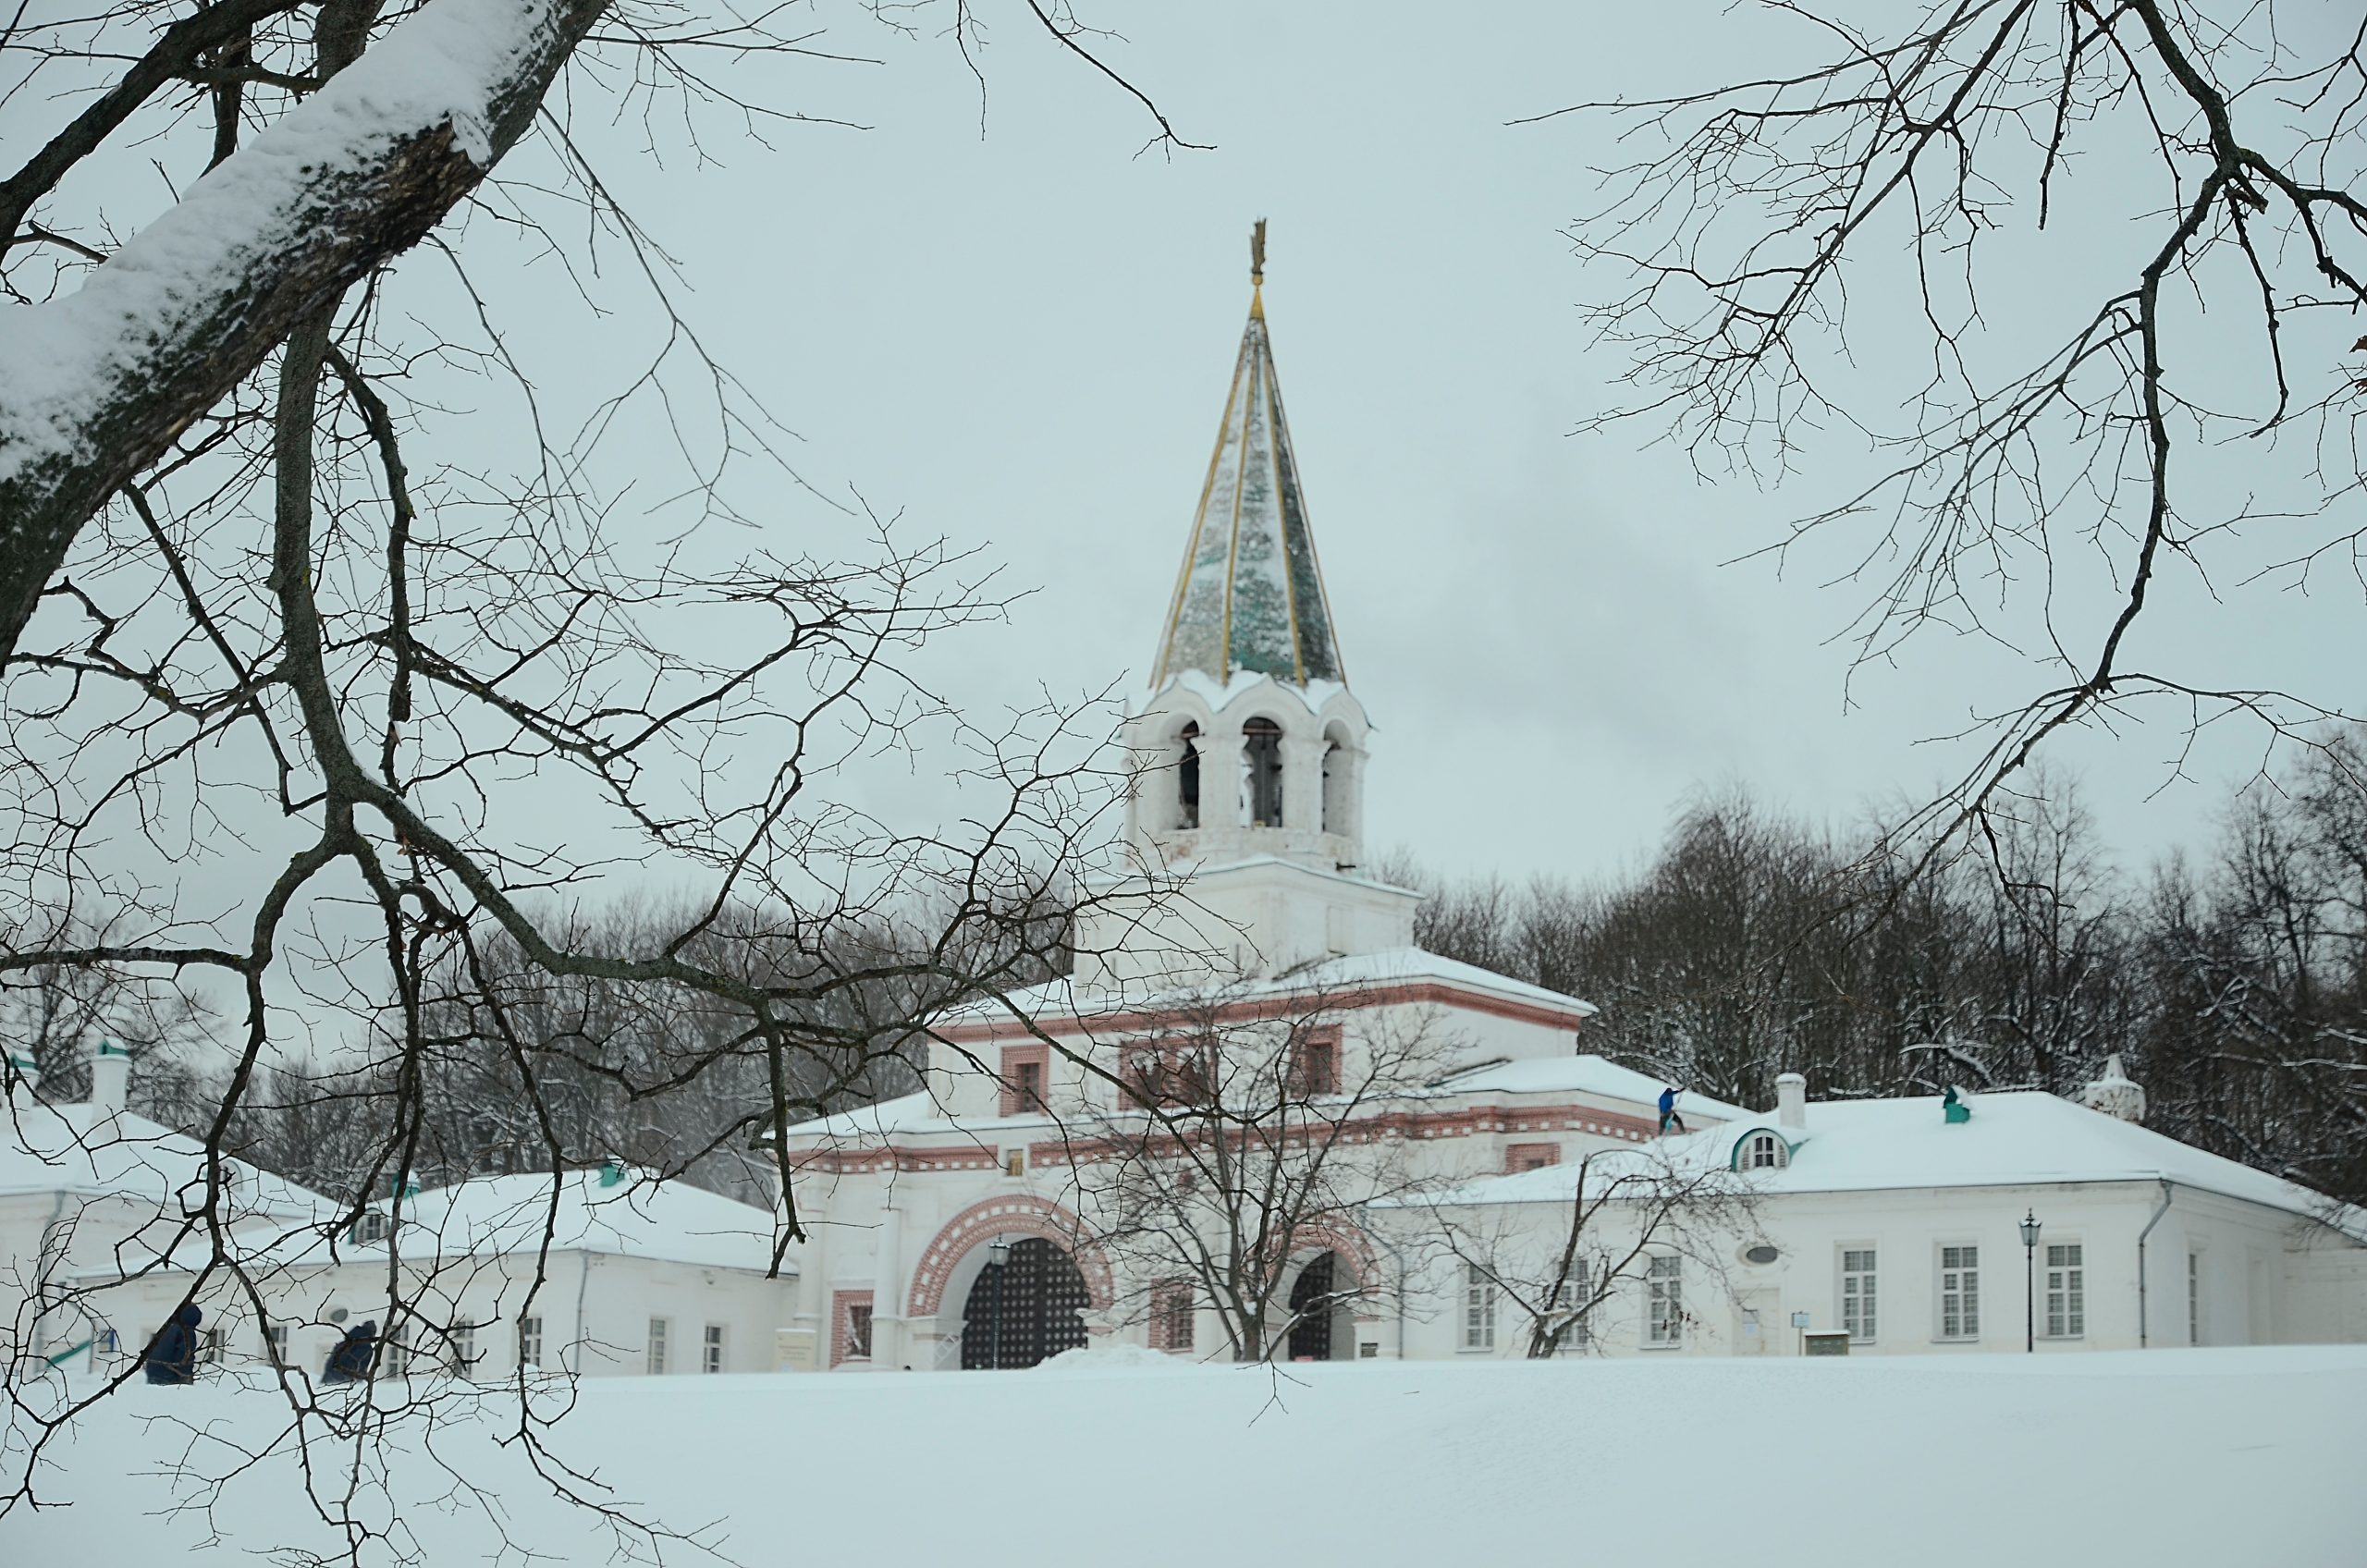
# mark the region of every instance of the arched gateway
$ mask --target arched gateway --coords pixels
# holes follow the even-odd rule
[[[970,1289],[963,1310],[960,1366],[963,1370],[1023,1369],[1085,1343],[1088,1333],[1081,1315],[1091,1305],[1083,1276],[1073,1260],[1049,1241],[1028,1236],[1014,1243],[990,1243],[988,1262]]]
[[[1086,1314],[1110,1306],[1114,1280],[1108,1262],[1084,1236],[1081,1219],[1064,1207],[1033,1195],[1014,1194],[976,1203],[949,1220],[925,1249],[914,1271],[907,1312],[915,1320],[936,1319],[950,1337],[953,1313],[960,1312],[959,1361],[950,1343],[938,1365],[973,1369],[1024,1367],[1087,1341]]]

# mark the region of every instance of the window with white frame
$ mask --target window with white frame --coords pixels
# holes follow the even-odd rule
[[[645,1368],[648,1375],[664,1375],[668,1370],[668,1344],[670,1334],[670,1321],[666,1317],[651,1317],[647,1324]]]
[[[1557,1353],[1570,1353],[1585,1349],[1590,1342],[1589,1302],[1591,1293],[1589,1264],[1588,1258],[1573,1258],[1568,1275],[1555,1289],[1552,1306],[1563,1333],[1555,1347]]]
[[[463,1377],[472,1376],[477,1362],[475,1327],[472,1323],[452,1326],[448,1330],[448,1341],[451,1372]]]
[[[383,1369],[388,1377],[402,1377],[407,1375],[410,1369],[409,1329],[407,1325],[396,1324],[390,1328],[383,1341]]]
[[[1752,1135],[1746,1145],[1743,1170],[1781,1169],[1788,1163],[1788,1149],[1780,1137],[1771,1133],[1760,1133]]]
[[[2045,1280],[2045,1334],[2051,1338],[2079,1338],[2084,1336],[2084,1275],[2082,1243],[2051,1243],[2046,1246]]]
[[[195,1360],[198,1365],[206,1366],[220,1365],[224,1360],[227,1346],[228,1333],[227,1329],[218,1327],[204,1329]]]
[[[288,1367],[289,1330],[287,1323],[273,1323],[265,1326],[264,1334],[266,1354],[269,1364],[275,1367]]]
[[[2202,1344],[2200,1283],[2200,1253],[2190,1250],[2187,1256],[2187,1292],[2189,1315],[2189,1345]]]
[[[726,1369],[727,1354],[726,1325],[708,1322],[704,1328],[702,1353],[702,1373],[711,1375],[723,1373]]]
[[[1647,1268],[1647,1342],[1668,1345],[1681,1344],[1684,1320],[1681,1258],[1674,1254],[1651,1256]]]
[[[1874,1248],[1845,1248],[1842,1253],[1841,1276],[1841,1324],[1854,1341],[1870,1341],[1876,1338],[1878,1326],[1877,1254]]]
[[[543,1321],[539,1316],[521,1316],[518,1323],[518,1364],[521,1369],[539,1369],[542,1364],[543,1347]]]
[[[1971,1245],[1947,1245],[1940,1247],[1940,1338],[1947,1340],[1971,1340],[1979,1338],[1980,1326],[1978,1247]]]
[[[358,1244],[373,1244],[385,1241],[390,1231],[390,1220],[386,1214],[374,1209],[363,1212],[357,1218],[352,1228],[351,1238]]]
[[[1492,1277],[1479,1264],[1466,1264],[1464,1297],[1464,1315],[1461,1345],[1466,1351],[1492,1350],[1495,1345],[1497,1286]]]

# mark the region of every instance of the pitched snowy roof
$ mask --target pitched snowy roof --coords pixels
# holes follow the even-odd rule
[[[926,1129],[944,1130],[950,1120],[926,1091],[915,1092],[850,1110],[790,1125],[790,1135],[840,1138],[869,1138]],[[987,1121],[976,1121],[977,1125],[992,1125]],[[972,1126],[975,1118],[963,1122]],[[1042,1117],[1024,1119],[1040,1121]]]
[[[484,1177],[415,1194],[401,1204],[401,1252],[415,1256],[432,1247],[446,1256],[531,1252],[541,1246],[547,1228],[552,1251],[580,1251],[761,1271],[770,1267],[776,1224],[772,1213],[674,1180],[659,1182],[648,1171],[624,1167],[614,1185],[605,1185],[601,1170],[569,1171],[558,1178],[556,1210],[550,1173],[525,1173]]]
[[[1436,983],[1568,1015],[1573,1023],[1600,1011],[1591,1002],[1412,947],[1329,958],[1284,974],[1226,986],[1210,976],[1208,984],[1112,992],[1079,991],[1066,976],[1012,991],[1005,998],[968,1004],[945,1014],[948,1024],[1009,1017],[1013,1011],[1032,1018],[1070,1017],[1090,1019],[1138,1013],[1166,1007],[1245,1004],[1299,995],[1319,1004],[1324,995],[1404,984]]]
[[[1483,1065],[1443,1080],[1434,1087],[1441,1094],[1536,1094],[1576,1092],[1625,1100],[1654,1107],[1664,1084],[1662,1081],[1588,1052],[1573,1055],[1521,1059]],[[1737,1106],[1683,1090],[1676,1104],[1680,1117],[1723,1121],[1752,1118],[1754,1114]]]
[[[1253,299],[1222,419],[1151,682],[1155,691],[1186,671],[1197,670],[1223,687],[1240,670],[1301,684],[1344,679],[1276,376],[1262,302],[1253,274]]]
[[[21,1094],[0,1102],[0,1195],[60,1193],[90,1198],[112,1196],[155,1207],[159,1213],[177,1218],[202,1208],[206,1176],[204,1146],[198,1141],[135,1114],[84,1103],[49,1107]],[[241,1160],[223,1161],[230,1176],[229,1209],[232,1215],[312,1219],[334,1208],[327,1199]]]
[[[1791,1147],[1785,1167],[1749,1172],[1753,1187],[1769,1194],[2165,1180],[2180,1185],[2327,1221],[2356,1235],[2367,1236],[2367,1215],[2292,1182],[2044,1092],[2020,1091],[1966,1097],[1971,1119],[1950,1125],[1936,1096],[1824,1101],[1809,1105],[1803,1129],[1782,1128],[1773,1113],[1754,1113],[1708,1130],[1658,1141],[1650,1150],[1616,1151],[1608,1160],[1664,1160],[1680,1169],[1724,1169],[1740,1141],[1758,1130],[1777,1133]],[[1569,1201],[1577,1172],[1573,1165],[1469,1182],[1446,1200],[1459,1204]]]

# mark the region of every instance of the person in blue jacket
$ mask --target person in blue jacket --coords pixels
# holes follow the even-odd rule
[[[1664,1136],[1673,1125],[1679,1133],[1686,1132],[1686,1126],[1674,1109],[1677,1093],[1676,1087],[1665,1087],[1659,1097],[1659,1133]]]
[[[343,1340],[331,1351],[324,1370],[324,1383],[343,1383],[366,1379],[374,1365],[377,1353],[374,1320],[368,1320],[348,1330]]]
[[[197,1347],[197,1329],[202,1318],[202,1310],[193,1303],[184,1303],[159,1331],[141,1356],[147,1380],[153,1384],[166,1385],[192,1384]]]

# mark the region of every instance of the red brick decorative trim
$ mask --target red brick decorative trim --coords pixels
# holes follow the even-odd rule
[[[1073,1260],[1083,1276],[1091,1307],[1106,1311],[1113,1300],[1113,1276],[1109,1263],[1098,1248],[1085,1239],[1083,1222],[1069,1209],[1043,1198],[1016,1194],[983,1200],[960,1212],[939,1231],[925,1249],[914,1270],[907,1314],[910,1318],[936,1317],[954,1268],[972,1248],[998,1235],[1015,1234],[1038,1237],[1055,1244]]]
[[[1049,1093],[1049,1047],[1040,1044],[1004,1047],[1000,1052],[1000,1115],[1006,1119],[1040,1112],[1045,1109],[1044,1101]],[[1030,1066],[1034,1069],[1033,1090],[1022,1084],[1022,1072]]]
[[[1202,1023],[1220,1024],[1301,1014],[1315,999],[1321,1012],[1346,1011],[1392,1005],[1439,1003],[1475,1012],[1565,1030],[1578,1029],[1592,1012],[1499,997],[1445,982],[1430,980],[1368,986],[1311,998],[1306,993],[1246,998],[1219,1006]],[[1125,1011],[1085,1016],[1042,1017],[1027,1022],[1007,1017],[947,1024],[933,1033],[950,1045],[984,1042],[1003,1038],[1134,1033],[1173,1022],[1174,1012]]]
[[[874,1292],[869,1290],[847,1290],[833,1292],[831,1341],[828,1366],[835,1367],[853,1357],[851,1329],[852,1309],[859,1306],[868,1311],[873,1307]],[[862,1359],[868,1359],[871,1347],[865,1344]]]
[[[1345,1284],[1351,1284],[1359,1292],[1368,1289],[1375,1277],[1372,1257],[1359,1237],[1324,1225],[1310,1225],[1294,1230],[1292,1240],[1294,1254],[1314,1254],[1329,1251],[1336,1257],[1338,1267],[1344,1268],[1353,1278],[1348,1281],[1340,1281],[1335,1274],[1334,1290],[1338,1291]]]
[[[1641,1144],[1656,1135],[1656,1122],[1644,1117],[1572,1103],[1548,1106],[1487,1106],[1431,1112],[1383,1112],[1352,1117],[1341,1141],[1353,1145],[1393,1137],[1419,1140],[1489,1135],[1583,1133]],[[994,1170],[1001,1168],[998,1151],[971,1142],[938,1148],[905,1145],[852,1147],[834,1143],[791,1158],[797,1169],[822,1172]],[[1073,1139],[1039,1141],[1028,1145],[1030,1170],[1065,1167],[1108,1157],[1111,1148],[1103,1142],[1081,1136]],[[948,1126],[948,1133],[974,1139],[964,1129]]]

